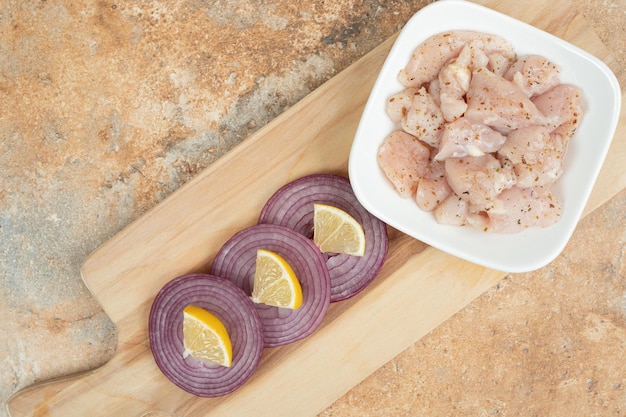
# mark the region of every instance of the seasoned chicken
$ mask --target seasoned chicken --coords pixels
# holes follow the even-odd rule
[[[571,137],[580,123],[583,112],[583,106],[579,90],[570,85],[565,84],[561,84],[538,96],[532,100],[534,104],[546,117],[550,124],[553,128],[562,127],[560,133]]]
[[[441,224],[444,224],[456,226],[465,226],[467,223],[467,218],[469,211],[469,203],[454,193],[436,207],[433,213],[437,222]]]
[[[481,230],[508,233],[518,232],[530,227],[546,227],[558,221],[562,207],[550,190],[564,172],[566,155],[570,140],[580,124],[584,109],[580,91],[573,86],[561,84],[559,66],[545,57],[530,54],[518,58],[511,44],[503,38],[489,34],[470,31],[449,31],[432,36],[417,47],[406,66],[400,71],[398,78],[405,88],[387,101],[386,111],[398,130],[386,137],[378,153],[379,164],[402,198],[412,196],[420,209],[431,212],[438,223],[475,227]]]
[[[411,107],[413,99],[413,97],[417,94],[419,89],[415,88],[408,88],[389,98],[386,105],[386,110],[387,114],[391,120],[395,122],[399,122],[406,117],[408,111]]]
[[[472,226],[484,230],[487,228],[489,220],[486,213],[474,211],[470,203],[464,199],[455,194],[451,194],[448,198],[443,201],[433,212],[436,221],[441,224],[457,226]]]
[[[421,177],[426,176],[430,157],[430,149],[416,138],[408,133],[401,131],[394,131],[387,136],[379,148],[377,157],[379,165],[387,177],[402,198],[407,198],[412,197],[416,191],[418,183]]]
[[[489,213],[489,222],[488,227],[490,231],[502,233],[515,233],[531,227],[547,227],[559,221],[562,212],[562,208],[559,200],[548,190],[539,187],[535,188],[525,188],[513,187],[502,192],[499,198],[502,203],[501,210],[497,213]]]
[[[547,144],[550,140],[550,128],[545,126],[538,125],[534,125],[515,130],[510,133],[506,141],[498,150],[498,154],[508,159],[514,164],[527,163],[532,164],[541,160]]]
[[[465,95],[469,88],[472,71],[478,68],[485,67],[489,64],[489,59],[484,51],[481,47],[482,42],[474,40],[467,43],[462,49],[457,57],[450,60],[442,69],[439,73],[438,80],[440,87],[440,105],[444,118],[447,122],[451,122],[462,116],[468,106],[465,100]]]
[[[471,31],[451,31],[434,35],[429,38],[419,45],[414,51],[408,64],[400,72],[398,76],[399,81],[406,87],[419,87],[437,77],[444,64],[459,54],[462,49],[468,42],[475,41],[486,54],[497,52],[505,56],[515,56],[514,48],[508,41],[501,37],[490,34]]]
[[[489,61],[487,65],[487,69],[499,76],[504,76],[504,75],[515,61],[515,56],[510,55],[501,53],[496,51],[491,53],[487,54]]]
[[[413,96],[410,108],[407,109],[406,115],[401,121],[401,126],[404,131],[413,135],[433,147],[438,147],[442,129],[444,122],[440,107],[436,104],[432,97],[423,86]]]
[[[445,176],[445,167],[443,162],[432,159],[428,166],[428,170],[424,176],[419,181],[415,198],[418,207],[425,211],[432,211],[452,193],[452,191]]]
[[[517,177],[517,181],[516,185],[521,188],[530,188],[540,186],[549,186],[556,182],[561,176],[563,172],[563,157],[561,153],[551,149],[547,149],[540,161],[530,164],[516,164],[512,167]]]
[[[537,96],[560,84],[560,70],[558,66],[544,57],[536,55],[529,55],[520,58],[511,66],[504,76],[504,78],[514,83],[530,98]]]
[[[428,82],[427,90],[429,94],[430,94],[437,106],[441,107],[441,102],[440,98],[441,94],[441,87],[438,78],[434,78],[429,84]]]
[[[473,123],[462,117],[453,122],[446,124],[444,127],[440,142],[439,151],[435,157],[438,161],[451,157],[480,156],[497,151],[505,142],[507,138],[500,133],[481,123]]]
[[[452,189],[456,194],[482,211],[500,211],[498,196],[502,191],[513,186],[516,180],[512,167],[503,163],[490,154],[477,157],[449,158],[445,160],[445,169],[447,181]]]
[[[567,142],[562,136],[550,133],[550,128],[545,126],[531,126],[510,132],[507,140],[497,153],[511,162],[517,177],[517,186],[523,188],[551,185],[559,179],[563,171],[563,164],[567,147]]]
[[[465,116],[470,121],[485,124],[506,134],[512,130],[536,124],[546,124],[546,119],[531,100],[527,97],[517,85],[493,73],[485,68],[479,68],[473,72],[469,89],[466,95],[468,106]]]

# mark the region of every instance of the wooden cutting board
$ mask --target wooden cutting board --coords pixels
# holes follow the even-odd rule
[[[261,206],[274,191],[288,181],[307,174],[323,172],[347,175],[347,162],[353,136],[368,94],[394,39],[390,39],[362,59],[339,74],[197,176],[193,180],[98,249],[84,262],[82,277],[119,329],[119,347],[113,359],[97,371],[71,379],[34,387],[14,397],[8,405],[13,416],[121,416],[130,417],[168,415],[179,416],[313,416],[496,283],[506,273],[483,268],[438,251],[391,229],[389,258],[376,281],[356,298],[333,304],[321,328],[311,337],[288,346],[265,350],[261,365],[250,380],[234,394],[218,399],[200,399],[177,388],[162,375],[152,360],[147,337],[147,316],[153,296],[169,279],[191,271],[207,271],[217,249],[236,231],[255,223]],[[516,1],[484,0],[479,3],[523,20],[578,45],[609,63],[624,86],[625,71],[614,66],[606,48],[569,1]],[[618,132],[586,211],[595,209],[626,186],[626,172],[622,165],[626,157],[626,121],[622,110]]]

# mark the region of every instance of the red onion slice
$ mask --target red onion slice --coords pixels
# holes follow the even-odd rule
[[[149,316],[149,337],[151,350],[156,363],[164,375],[180,388],[195,395],[205,397],[217,397],[233,392],[247,381],[259,364],[264,346],[261,321],[251,300],[242,290],[226,279],[205,274],[187,274],[171,280],[160,290],[153,302]],[[210,364],[192,357],[183,358],[183,309],[190,304],[196,305],[210,311],[222,321],[228,332],[233,346],[233,359],[231,367]]]
[[[364,230],[366,243],[364,256],[360,257],[342,254],[324,254],[331,278],[331,302],[347,299],[362,291],[377,275],[387,255],[388,245],[388,236],[385,223],[375,217],[364,208],[357,199],[347,178],[329,174],[313,174],[296,180],[283,186],[270,197],[261,211],[259,223],[279,224],[290,228],[310,239],[313,237],[313,203],[320,203],[335,206],[347,212],[361,224]]]
[[[330,276],[323,257],[318,249],[310,240],[288,228],[277,225],[263,224],[249,227],[236,233],[222,246],[216,255],[211,268],[211,274],[227,278],[249,295],[252,291],[256,262],[256,251],[261,248],[275,252],[284,258],[293,269],[302,286],[303,300],[301,307],[296,310],[274,307],[262,304],[254,304],[261,319],[266,347],[280,346],[303,338],[311,334],[322,322],[330,303]]]

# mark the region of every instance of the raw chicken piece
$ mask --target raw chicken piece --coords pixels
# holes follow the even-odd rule
[[[453,122],[447,123],[444,127],[440,142],[439,151],[435,157],[439,161],[451,157],[480,156],[497,151],[507,139],[505,136],[485,125],[480,123],[472,123],[463,116]]]
[[[439,73],[438,79],[440,87],[440,105],[445,120],[449,122],[453,121],[462,116],[468,106],[464,98],[469,88],[472,71],[477,68],[483,67],[487,65],[489,61],[488,57],[480,47],[480,43],[476,41],[471,41],[464,46],[458,56],[450,60]]]
[[[499,198],[502,202],[502,210],[497,213],[489,213],[489,230],[501,233],[515,233],[531,227],[547,227],[559,221],[562,211],[560,201],[546,189],[538,188],[525,188],[513,187],[502,192]]]
[[[536,55],[529,55],[520,58],[511,66],[504,76],[504,78],[519,86],[521,90],[525,93],[527,97],[533,97],[539,95],[560,84],[559,74],[560,70],[558,66],[544,57]]]
[[[521,188],[530,188],[540,186],[548,186],[554,183],[559,179],[563,172],[563,162],[564,158],[562,154],[552,149],[547,149],[540,161],[532,164],[517,164],[513,166],[517,177],[517,181],[516,185]]]
[[[550,141],[550,128],[545,126],[538,125],[534,125],[515,130],[510,133],[505,143],[499,148],[498,154],[508,159],[514,164],[526,163],[531,164],[535,163],[541,160],[545,149]]]
[[[419,87],[437,77],[439,72],[446,62],[458,55],[462,48],[470,41],[476,41],[486,53],[498,52],[507,56],[515,56],[513,46],[506,39],[494,35],[471,31],[451,31],[434,35],[427,39],[415,49],[409,62],[400,72],[398,76],[399,81],[406,87]]]
[[[441,89],[438,78],[434,78],[428,85],[427,90],[429,94],[430,94],[437,106],[441,107],[440,95]]]
[[[466,96],[468,107],[464,116],[471,121],[485,124],[502,132],[507,133],[512,130],[536,124],[546,124],[546,119],[533,103],[521,90],[518,86],[484,68],[479,68],[473,72],[469,89]]]
[[[425,211],[432,211],[453,192],[447,182],[445,175],[445,168],[443,162],[432,159],[428,167],[428,171],[425,176],[420,179],[417,187],[415,200],[418,206]]]
[[[395,122],[399,122],[405,117],[411,105],[413,98],[413,96],[417,94],[418,90],[417,88],[407,88],[401,92],[396,94],[389,98],[387,102],[386,109],[387,114],[391,120]]]
[[[583,112],[583,107],[579,90],[572,86],[565,84],[561,84],[540,95],[533,99],[534,104],[546,117],[550,124],[553,128],[562,127],[560,133],[571,137],[575,132],[580,122]]]
[[[439,99],[441,111],[444,118],[447,122],[453,121],[462,116],[467,108],[467,104],[464,99],[468,87],[465,87],[461,84],[465,76],[459,68],[450,64],[440,74],[440,86],[441,86]],[[468,86],[470,76],[466,76]],[[445,78],[453,79],[453,81],[446,81]]]
[[[423,211],[432,211],[442,203],[452,192],[452,191],[445,178],[446,177],[436,178],[437,179],[429,178],[421,178],[416,191],[416,203]]]
[[[487,66],[490,71],[499,76],[503,76],[510,67],[515,60],[515,56],[504,54],[498,52],[494,52],[487,55],[489,60]]]
[[[401,121],[401,125],[404,131],[418,138],[429,145],[434,147],[438,147],[444,120],[441,111],[425,88],[421,87],[413,96],[411,106],[407,111],[405,118]]]
[[[469,225],[484,230],[487,226],[489,221],[487,215],[483,212],[474,212],[469,202],[455,194],[452,194],[441,203],[441,204],[437,206],[433,212],[436,221],[441,224],[457,226],[464,226]]]
[[[502,208],[497,196],[504,190],[513,186],[516,180],[512,167],[500,161],[490,154],[477,157],[449,158],[445,160],[446,177],[449,185],[455,193],[476,207],[476,211],[498,211]]]
[[[422,176],[426,176],[430,157],[430,149],[413,136],[405,132],[399,131],[394,131],[386,137],[379,149],[377,157],[379,165],[387,177],[393,185],[401,197],[408,198],[414,195],[419,181]]]
[[[567,141],[562,136],[550,133],[550,128],[543,126],[531,126],[510,132],[508,139],[497,153],[512,162],[517,178],[517,187],[525,188],[550,185],[560,178],[563,171],[563,163],[567,147]]]

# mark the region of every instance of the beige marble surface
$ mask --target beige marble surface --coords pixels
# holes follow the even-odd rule
[[[116,330],[79,279],[79,267],[89,253],[271,119],[396,32],[411,15],[429,1],[212,1],[190,0],[116,2],[103,1],[4,0],[0,10],[0,401],[33,384],[89,369],[108,361],[116,346]],[[572,415],[626,415],[626,335],[625,196],[624,191],[583,221],[564,253],[554,263],[537,272],[511,276],[364,381],[323,412],[321,416],[456,415]],[[625,0],[573,1],[623,67],[626,63]]]

